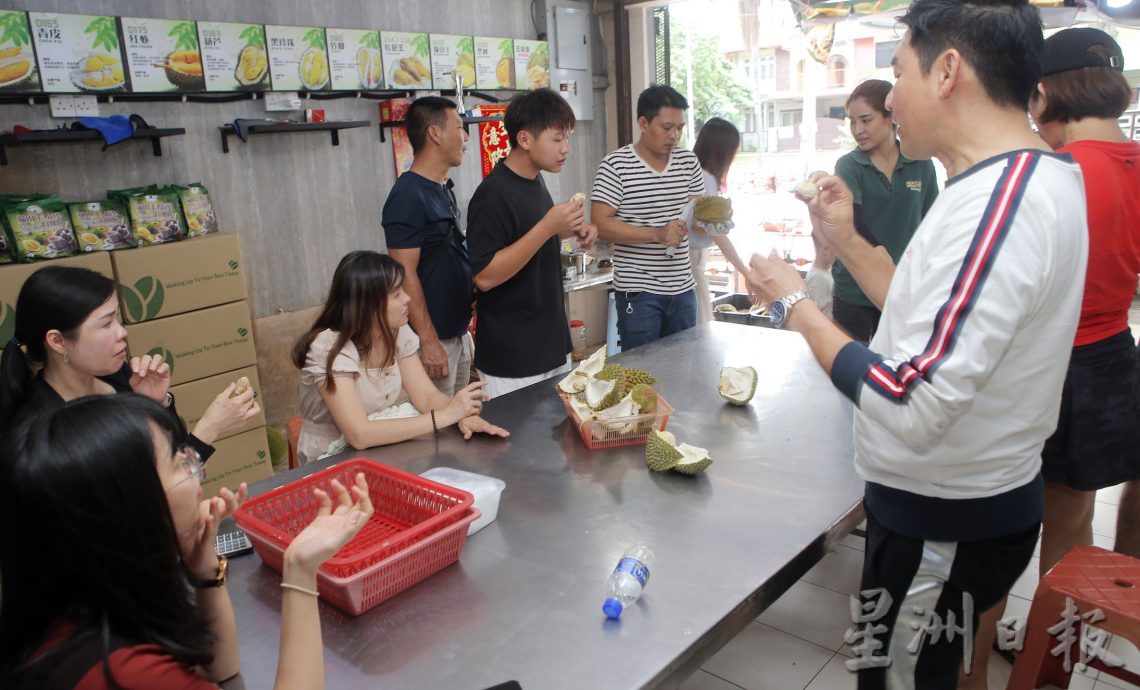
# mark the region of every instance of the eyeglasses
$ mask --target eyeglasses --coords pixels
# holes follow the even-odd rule
[[[196,478],[199,483],[204,479],[204,465],[198,452],[192,447],[186,444],[181,444],[175,450],[173,455],[176,465],[177,471],[182,477],[166,489],[168,492],[191,478]]]

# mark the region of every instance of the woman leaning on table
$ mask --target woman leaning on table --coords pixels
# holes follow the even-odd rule
[[[505,437],[509,433],[479,417],[485,398],[482,381],[468,385],[452,398],[440,393],[428,376],[418,354],[419,340],[408,324],[409,297],[403,290],[404,268],[390,256],[371,251],[353,251],[341,259],[333,278],[328,298],[311,329],[293,346],[292,361],[301,370],[300,409],[303,422],[297,449],[303,464],[319,458],[345,444],[357,449],[397,443],[456,424],[467,439],[476,432]],[[404,392],[411,403],[398,404]]]
[[[0,686],[10,690],[52,688],[88,690],[205,689],[235,677],[240,670],[234,611],[226,587],[226,561],[214,552],[218,522],[234,512],[247,493],[243,483],[236,494],[223,488],[219,497],[202,501],[202,465],[165,409],[140,395],[85,397],[31,417],[0,439],[0,523],[10,527],[0,546]],[[373,513],[363,474],[350,489],[333,482],[333,497],[315,489],[321,508],[312,523],[295,537],[284,553],[280,650],[275,688],[323,689],[323,656],[316,590],[316,569],[352,538]]]
[[[1140,143],[1127,139],[1117,121],[1133,99],[1124,74],[1121,48],[1107,33],[1090,27],[1063,30],[1045,41],[1042,78],[1029,106],[1042,138],[1056,151],[1070,155],[1080,166],[1084,177],[1089,233],[1089,257],[1080,319],[1063,390],[1058,428],[1042,451],[1046,490],[1040,565],[1043,574],[1075,544],[1092,544],[1092,521],[1096,490],[1129,481],[1119,508],[1121,523],[1117,536],[1117,550],[1131,551],[1121,540],[1137,540],[1136,513],[1140,508],[1136,485],[1140,472],[1140,367],[1137,362],[1137,349],[1128,325],[1128,311],[1136,289],[1140,260]]]
[[[854,197],[854,218],[856,230],[873,246],[883,246],[896,264],[924,216],[937,197],[937,180],[934,166],[929,160],[913,161],[902,155],[892,116],[885,103],[892,86],[888,81],[872,79],[860,83],[849,96],[846,106],[857,148],[841,157],[836,163],[835,172],[846,184]],[[864,294],[847,268],[837,259],[832,272],[834,277],[833,310],[834,320],[856,340],[868,344],[877,327],[881,313]]]
[[[58,408],[66,402],[84,396],[135,392],[163,405],[174,422],[181,425],[170,389],[170,367],[160,358],[149,355],[127,359],[126,330],[118,320],[114,281],[99,273],[83,268],[47,266],[32,274],[23,285],[17,299],[14,337],[4,345],[0,362],[0,435],[26,418],[44,410]],[[205,461],[213,453],[212,442],[256,416],[260,410],[252,389],[234,396],[234,383],[220,392],[199,420],[187,441]]]

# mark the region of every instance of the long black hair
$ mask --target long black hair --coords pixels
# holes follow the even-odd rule
[[[402,285],[405,277],[403,266],[390,256],[369,250],[357,250],[344,256],[335,270],[328,297],[313,326],[295,344],[292,351],[292,361],[298,369],[304,368],[309,349],[317,336],[326,329],[338,332],[337,340],[327,356],[325,386],[330,391],[334,391],[333,364],[336,357],[349,341],[355,344],[362,363],[373,347],[373,327],[378,325],[385,356],[381,366],[388,367],[396,361],[396,331],[387,322],[387,307],[389,296]]]
[[[49,331],[58,330],[70,341],[77,337],[79,328],[92,313],[114,295],[115,282],[100,273],[86,269],[71,267],[47,266],[33,273],[22,286],[17,300],[14,339],[0,345],[3,349],[0,355],[0,433],[4,433],[31,392],[33,364],[44,364],[47,359],[45,337]]]
[[[716,178],[718,185],[723,182],[740,146],[741,138],[739,131],[733,124],[719,117],[713,117],[702,126],[693,147],[693,152],[697,157],[702,168]]]
[[[76,635],[95,633],[107,675],[107,640],[113,637],[135,644],[155,644],[189,667],[211,662],[214,637],[198,608],[190,574],[181,557],[178,537],[156,465],[153,429],[178,445],[180,432],[164,409],[140,395],[84,397],[26,420],[0,440],[0,523],[10,527],[0,544],[0,687],[18,687],[64,654],[68,643],[40,658],[33,656],[61,625],[76,625]]]

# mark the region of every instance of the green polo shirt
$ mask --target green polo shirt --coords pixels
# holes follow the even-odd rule
[[[935,169],[930,160],[913,161],[900,154],[892,176],[889,180],[872,162],[868,154],[857,148],[837,160],[835,171],[852,191],[855,205],[860,207],[862,218],[880,244],[885,247],[896,264],[927,211],[935,201],[938,193]],[[842,262],[837,260],[833,267],[834,295],[845,302],[866,306],[874,306],[859,288],[857,282]]]

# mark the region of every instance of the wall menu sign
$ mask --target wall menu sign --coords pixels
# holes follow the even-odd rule
[[[29,12],[28,16],[44,90],[56,93],[119,93],[129,91],[129,86],[118,22],[114,16],[103,16]]]
[[[268,59],[264,26],[235,23],[213,22],[198,22],[198,36],[207,92],[223,92],[244,90],[251,91],[263,91],[270,88]]]
[[[175,91],[200,92],[205,90],[205,81],[200,51],[198,46],[197,25],[192,21],[123,17],[120,21],[132,89],[137,92],[153,92],[158,93]]]

